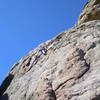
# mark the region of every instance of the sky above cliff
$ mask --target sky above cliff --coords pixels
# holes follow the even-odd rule
[[[0,83],[1,83],[3,79],[9,71],[9,70],[13,64],[19,60],[20,60],[20,58],[27,54],[29,51],[33,49],[41,43],[52,38],[61,32],[68,29],[74,25],[77,21],[79,15],[82,10],[84,5],[88,0],[72,0],[74,1],[68,0],[0,0]]]

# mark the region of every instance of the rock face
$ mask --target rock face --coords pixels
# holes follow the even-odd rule
[[[86,22],[94,20],[100,20],[100,0],[91,0],[88,2],[87,3],[84,7],[84,9],[80,15],[78,22],[78,25],[83,23]]]
[[[94,20],[92,21],[86,22],[80,25],[74,27],[67,31],[61,33],[53,39],[41,44],[42,45],[46,48],[47,52],[46,55],[42,54],[37,57],[37,55],[39,52],[39,47],[38,47],[34,50],[30,51],[29,54],[22,58],[20,61],[13,65],[12,69],[10,71],[0,87],[0,100],[100,100],[100,21],[98,20]]]

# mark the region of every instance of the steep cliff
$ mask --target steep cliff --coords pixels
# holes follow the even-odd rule
[[[72,28],[67,31],[61,33],[57,36],[51,40],[39,45],[46,47],[44,48],[47,50],[45,55],[43,54],[38,55],[39,51],[39,47],[29,52],[29,54],[24,57],[18,62],[14,64],[12,68],[3,82],[0,88],[0,100],[100,100],[100,21],[97,19],[100,17],[94,18],[96,17],[91,16],[91,20],[85,21],[81,21],[80,19],[82,18],[79,18],[79,25],[76,26]],[[94,5],[100,5],[100,1],[100,0],[91,0],[89,1],[88,5],[95,1],[99,1]],[[99,16],[100,13],[96,14]],[[98,9],[100,9],[100,6],[99,7]]]

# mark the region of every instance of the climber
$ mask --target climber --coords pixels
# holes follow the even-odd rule
[[[42,54],[46,55],[47,53],[47,51],[44,46],[40,46],[38,51],[36,55],[35,54],[35,58],[32,65],[37,63],[39,59]]]
[[[46,55],[47,53],[47,51],[45,47],[44,46],[40,46],[39,48],[39,52],[42,52],[40,53]]]

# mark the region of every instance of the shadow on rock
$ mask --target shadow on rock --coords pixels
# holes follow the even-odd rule
[[[0,97],[4,95],[3,94],[7,89],[11,83],[14,77],[14,75],[10,74],[5,78],[5,79],[1,85],[0,88]],[[6,95],[3,96],[6,97],[7,97],[7,93]],[[5,98],[4,100],[6,100]],[[0,98],[0,100],[1,100],[1,99]]]
[[[1,96],[0,99],[1,100],[9,100],[8,94],[5,94]]]
[[[91,100],[100,100],[100,95],[97,96]]]

